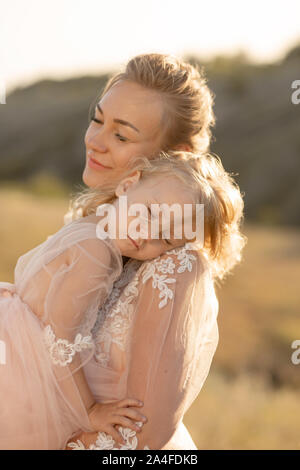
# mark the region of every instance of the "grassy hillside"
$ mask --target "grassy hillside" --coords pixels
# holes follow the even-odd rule
[[[216,374],[214,364],[200,394],[186,415],[184,421],[194,440],[198,449],[252,449],[300,449],[299,426],[300,413],[299,408],[299,391],[285,387],[275,390],[269,386],[263,378],[254,374],[243,373],[232,380],[226,380],[222,374]]]
[[[300,46],[295,48],[280,62],[269,65],[252,65],[242,54],[232,58],[218,57],[208,63],[196,58],[188,58],[192,62],[196,62],[205,67],[209,85],[215,94],[216,127],[213,133],[212,151],[220,155],[226,170],[237,174],[236,178],[245,196],[246,214],[251,221],[300,226],[300,106],[291,103],[292,82],[300,77]],[[89,121],[88,117],[90,105],[95,102],[107,79],[106,75],[97,77],[85,77],[62,81],[44,80],[28,87],[15,90],[7,99],[7,104],[0,107],[0,181],[20,181],[45,171],[59,178],[62,182],[79,183],[85,162],[84,135]]]

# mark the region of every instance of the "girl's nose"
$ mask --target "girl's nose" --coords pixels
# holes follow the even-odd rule
[[[137,219],[136,224],[137,222],[138,232],[134,233],[133,232],[131,236],[138,245],[140,249],[148,242],[147,241],[151,239],[151,230],[149,226],[149,221],[147,217],[143,217],[141,214]]]
[[[150,218],[140,216],[140,235],[139,239],[140,243],[144,243],[151,239],[151,222]]]

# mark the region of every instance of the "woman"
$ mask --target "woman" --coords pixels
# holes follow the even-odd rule
[[[218,341],[217,313],[218,305],[214,290],[213,266],[195,251],[184,248],[172,250],[152,261],[146,262],[129,259],[119,280],[115,283],[113,291],[99,314],[93,331],[97,349],[94,357],[85,367],[85,375],[97,401],[105,403],[129,396],[136,397],[145,404],[141,410],[147,418],[146,424],[139,423],[135,433],[124,425],[119,430],[127,444],[119,446],[106,433],[83,433],[70,439],[70,448],[122,449],[197,449],[182,421],[183,416],[197,396],[207,376]],[[135,57],[128,63],[125,72],[118,74],[109,81],[92,112],[92,119],[85,136],[86,154],[86,164],[82,179],[90,189],[101,186],[115,172],[120,172],[130,160],[142,155],[150,159],[160,150],[185,150],[201,154],[208,150],[210,139],[210,127],[215,123],[212,108],[212,95],[202,75],[193,67],[170,56],[158,54],[148,54]],[[81,204],[87,207],[88,195],[83,193],[72,205],[70,214],[80,212]],[[236,250],[232,255],[230,261],[219,275],[220,280],[239,259],[240,251]],[[97,404],[90,414],[97,411]]]

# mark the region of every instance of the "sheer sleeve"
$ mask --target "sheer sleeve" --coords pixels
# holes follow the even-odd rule
[[[45,338],[53,363],[62,366],[69,364],[73,374],[79,368],[77,354],[83,352],[82,357],[85,356],[84,351],[93,349],[91,330],[95,322],[98,309],[109,294],[115,278],[115,274],[111,264],[111,254],[108,247],[104,241],[90,239],[79,242],[66,251],[66,260],[56,272],[52,278],[50,287],[47,293],[44,304],[44,313],[42,319],[43,323],[47,325],[45,331]]]
[[[33,416],[33,420],[45,423],[44,439],[48,448],[64,448],[68,438],[80,429],[90,432],[92,429],[87,411],[94,398],[86,380],[83,367],[92,358],[95,349],[91,331],[94,325],[98,309],[110,293],[114,282],[122,271],[122,257],[113,241],[98,239],[96,230],[98,218],[86,217],[68,224],[29,253],[19,259],[15,271],[15,282],[16,296],[31,322],[30,340],[35,347],[31,364],[25,364],[27,357],[24,353],[24,365],[32,369],[30,373],[33,381],[32,403],[36,393],[39,410],[38,416]],[[51,430],[48,434],[48,425]]]
[[[29,273],[25,276],[29,279],[24,290],[23,299],[32,309],[44,326],[44,340],[50,355],[53,365],[58,366],[56,372],[60,379],[67,377],[77,371],[87,361],[92,357],[94,348],[91,331],[96,319],[98,309],[110,293],[113,283],[120,274],[122,269],[122,260],[121,255],[111,241],[98,239],[96,235],[96,224],[82,220],[70,225],[51,237],[39,251],[39,270],[36,266],[28,266]],[[35,270],[34,274],[28,275]]]
[[[97,344],[98,352],[97,358],[101,366],[97,372],[106,380],[105,371],[117,371],[121,378],[119,383],[122,388],[122,397],[134,397],[144,401],[144,406],[141,410],[148,420],[137,433],[121,426],[120,430],[127,445],[118,448],[105,433],[99,433],[94,449],[184,449],[195,448],[191,438],[183,426],[182,421],[184,415],[199,393],[208,374],[218,342],[218,327],[217,322],[218,304],[208,263],[201,253],[184,248],[173,250],[156,259],[142,264],[140,268],[121,294],[117,304],[112,307],[100,327]],[[99,382],[99,388],[107,398],[110,395],[104,386]],[[115,386],[112,390],[118,390]]]
[[[160,262],[160,273],[153,273],[153,265],[147,265],[138,288],[139,292],[135,309],[135,316],[131,336],[129,358],[129,368],[127,384],[127,395],[140,398],[144,403],[143,413],[148,417],[148,421],[138,435],[138,450],[147,446],[151,449],[173,448],[168,444],[183,416],[197,396],[208,374],[218,338],[216,326],[217,306],[213,287],[205,261],[198,253],[185,251],[180,260],[174,255],[165,255]]]

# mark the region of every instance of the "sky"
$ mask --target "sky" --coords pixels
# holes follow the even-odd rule
[[[5,83],[8,92],[16,86],[24,86],[42,78],[56,78],[60,79],[89,74],[95,75],[104,71],[116,70],[127,62],[129,58],[137,54],[149,52],[160,52],[174,54],[182,58],[187,54],[194,54],[206,59],[221,53],[229,55],[242,51],[246,51],[251,60],[259,62],[270,62],[283,56],[286,51],[300,40],[300,0],[112,0],[0,0],[0,83]]]

